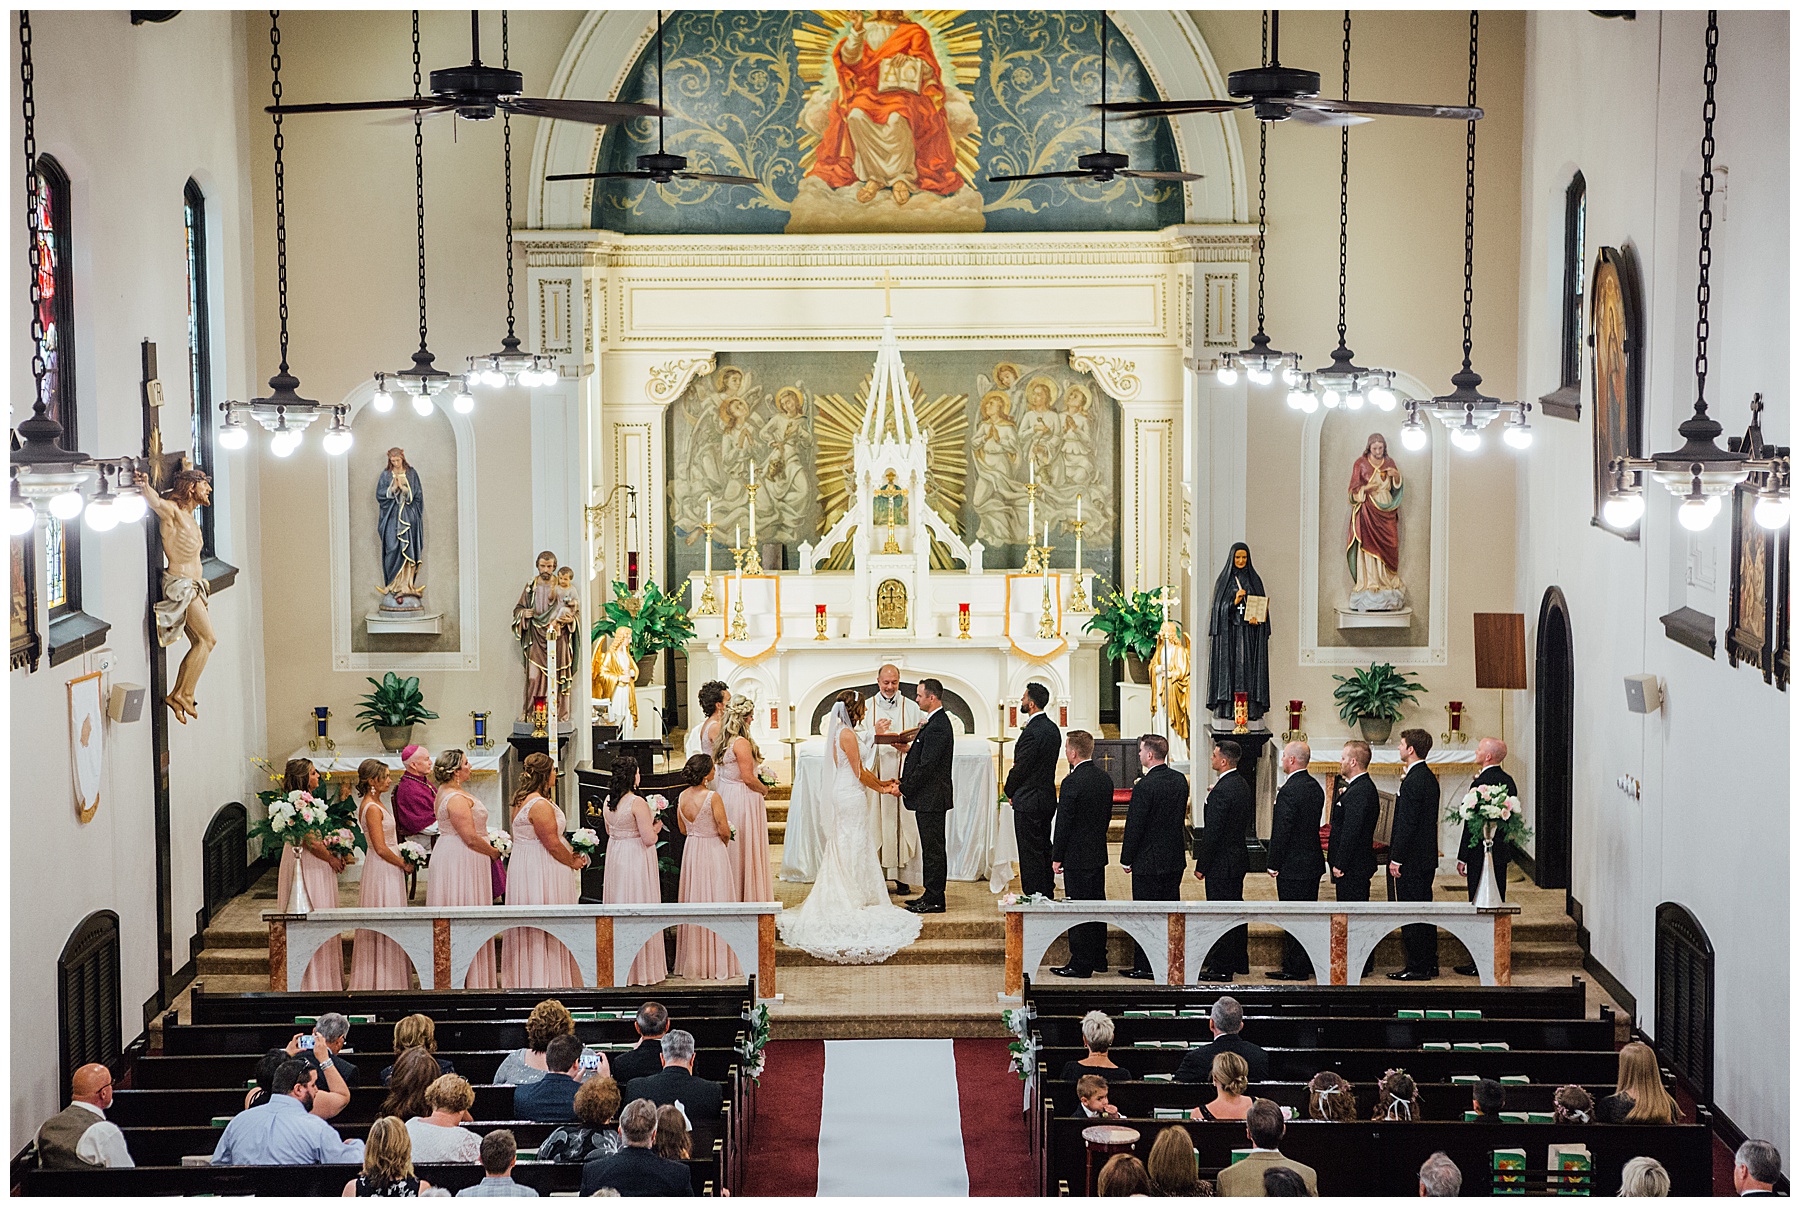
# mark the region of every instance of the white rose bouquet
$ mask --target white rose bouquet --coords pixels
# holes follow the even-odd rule
[[[504,859],[509,858],[513,843],[510,835],[502,829],[492,829],[487,832],[486,837],[488,843],[499,851],[499,858]]]
[[[313,837],[323,838],[328,834],[329,810],[325,803],[304,790],[295,790],[284,795],[270,793],[265,796],[268,812],[267,819],[257,823],[250,836],[262,838],[265,850],[274,845],[304,846]]]
[[[769,787],[773,787],[777,782],[777,777],[766,761],[758,765],[756,773],[760,782]]]
[[[1524,822],[1521,802],[1502,785],[1483,785],[1471,788],[1459,802],[1452,804],[1446,812],[1446,820],[1482,827],[1491,822],[1495,827],[1495,838],[1516,845],[1528,839],[1532,831]]]
[[[411,871],[427,866],[429,856],[425,848],[420,844],[412,840],[408,840],[397,844],[396,852]]]
[[[576,853],[587,856],[591,859],[598,852],[600,844],[598,834],[591,828],[583,827],[575,830],[570,834],[569,839],[570,846]]]

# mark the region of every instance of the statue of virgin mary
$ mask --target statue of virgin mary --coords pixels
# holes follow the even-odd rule
[[[377,528],[382,550],[382,571],[385,584],[380,590],[382,597],[379,607],[384,611],[416,611],[422,607],[423,507],[421,484],[417,471],[408,464],[403,448],[395,447],[387,450],[387,464],[378,477],[377,488],[378,519]]]

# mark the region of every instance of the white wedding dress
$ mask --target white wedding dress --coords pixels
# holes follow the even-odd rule
[[[889,902],[871,822],[873,807],[864,788],[845,759],[837,738],[849,725],[841,703],[834,709],[827,731],[825,788],[817,803],[817,826],[823,848],[812,890],[798,908],[778,914],[778,929],[783,942],[817,957],[841,964],[870,964],[884,961],[919,937],[922,918]],[[874,746],[870,739],[859,750],[865,766]]]

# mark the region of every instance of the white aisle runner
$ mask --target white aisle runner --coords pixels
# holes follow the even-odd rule
[[[818,1150],[818,1196],[968,1196],[969,1184],[964,1152],[953,1040],[909,1040],[827,1041]]]

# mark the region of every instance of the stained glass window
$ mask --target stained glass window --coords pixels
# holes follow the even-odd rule
[[[63,447],[78,447],[73,351],[68,177],[52,157],[40,156],[37,163],[38,209],[39,292],[38,319],[44,331],[37,347],[45,368],[41,395],[49,415],[63,425]],[[51,517],[46,523],[46,596],[51,620],[81,610],[80,558],[79,553],[80,521],[59,521]]]
[[[187,344],[192,408],[190,454],[195,467],[210,474],[213,470],[213,411],[211,399],[208,286],[206,254],[206,200],[198,184],[190,178],[184,189],[184,218],[188,293]],[[214,505],[196,509],[196,518],[203,533],[203,556],[214,556]]]
[[[37,214],[39,262],[38,278],[39,290],[38,316],[42,329],[39,347],[45,370],[41,388],[43,399],[51,417],[68,427],[62,412],[60,384],[60,327],[57,310],[61,258],[58,254],[58,234],[56,218],[61,193],[59,173],[49,170],[39,161]]]
[[[1585,179],[1578,171],[1566,190],[1563,320],[1561,348],[1561,385],[1578,390],[1581,377],[1583,310],[1585,294]]]

